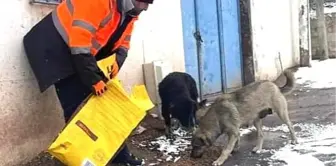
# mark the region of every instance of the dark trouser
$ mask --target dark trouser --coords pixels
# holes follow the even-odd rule
[[[89,88],[82,84],[82,83],[78,76],[75,75],[61,80],[55,84],[56,92],[58,96],[60,102],[63,109],[64,113],[65,122],[67,123],[72,115],[76,110],[77,107],[90,95],[91,91]],[[128,149],[126,145],[122,145],[123,147],[117,155],[112,162],[115,163],[115,162],[119,163],[128,162],[130,154]]]

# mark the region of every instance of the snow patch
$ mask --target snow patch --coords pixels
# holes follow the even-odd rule
[[[323,166],[328,163],[336,163],[336,157],[323,158],[323,156],[331,155],[332,156],[336,156],[336,125],[334,124],[325,125],[313,124],[295,124],[294,127],[298,127],[302,130],[296,133],[298,138],[299,144],[295,145],[291,145],[289,144],[285,146],[274,152],[270,159],[271,160],[269,164],[274,166],[278,165],[282,165],[280,161],[285,162],[287,166],[295,166],[299,165],[312,166]],[[283,128],[279,126],[277,129],[288,132],[288,129]]]
[[[241,128],[240,131],[240,135],[241,137],[250,133],[254,130],[256,129],[254,127],[250,127],[248,128]]]
[[[273,132],[280,131],[285,132],[289,132],[288,126],[284,124],[282,124],[282,125],[274,127],[271,127],[263,126],[263,131],[268,131]],[[298,126],[296,123],[294,126],[293,124],[293,127]]]
[[[324,166],[324,163],[319,160],[311,155],[312,154],[302,154],[302,155],[289,149],[281,149],[280,151],[276,152],[272,158],[279,159],[277,158],[284,159],[285,159],[286,165],[289,166],[297,166],[301,165],[308,166]],[[303,163],[304,161],[304,165]]]
[[[295,75],[298,84],[301,84],[305,86],[303,87],[320,88],[327,88],[336,87],[336,77],[329,75],[331,71],[332,72],[336,70],[336,59],[331,59],[323,61],[313,60],[311,63],[312,67],[303,67],[299,68]]]
[[[287,126],[288,125],[283,124],[282,125],[274,127],[270,127],[264,126],[262,128],[263,131],[275,132],[278,131],[289,132],[289,130]],[[251,127],[247,128],[241,128],[240,131],[240,135],[241,137],[250,133],[251,133],[251,132],[256,130],[255,127]],[[295,126],[294,124],[293,126]]]

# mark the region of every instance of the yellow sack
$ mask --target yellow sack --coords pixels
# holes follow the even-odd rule
[[[48,149],[48,152],[65,164],[69,166],[105,166],[112,157],[113,157],[125,140],[137,126],[146,115],[146,111],[154,107],[153,103],[150,100],[144,85],[136,86],[134,87],[130,96],[123,89],[121,84],[116,78],[107,83],[108,90],[101,96],[92,96],[83,104],[78,112],[70,121]]]
[[[104,75],[108,77],[109,76],[109,72],[108,67],[109,69],[111,65],[115,63],[115,58],[116,54],[114,54],[106,58],[104,58],[104,59],[97,62],[98,65],[101,70],[103,71]]]

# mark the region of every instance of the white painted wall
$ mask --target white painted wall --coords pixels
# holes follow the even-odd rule
[[[298,16],[299,8],[299,0],[251,0],[251,19],[253,42],[253,53],[255,64],[255,75],[257,80],[264,79],[274,79],[280,74],[281,70],[279,58],[279,54],[280,52],[283,68],[291,67],[299,64],[299,20]]]
[[[127,89],[133,84],[143,83],[142,63],[149,63],[155,60],[165,60],[172,64],[173,71],[185,71],[183,40],[183,36],[181,12],[180,0],[156,0],[153,5],[149,7],[148,11],[142,13],[139,19],[135,25],[134,33],[131,40],[131,49],[129,53],[129,56],[119,74],[119,78],[123,80],[123,83]]]
[[[58,103],[52,88],[43,94],[39,93],[38,87],[23,51],[22,38],[29,28],[31,27],[51,10],[46,7],[33,7],[29,6],[28,1],[16,0],[11,0],[0,5],[0,18],[1,22],[0,31],[0,104],[0,166],[9,166],[28,159],[35,155],[49,144],[62,126],[61,113],[58,108]]]
[[[302,5],[303,10],[302,15],[300,10],[299,13],[300,11],[299,20],[299,32],[301,40],[301,48],[305,50],[310,50],[310,44],[309,40],[310,36],[309,37],[310,32],[309,17],[311,15],[307,14],[309,13],[308,3],[309,5],[309,0],[299,0],[299,7],[300,9]]]
[[[7,166],[14,165],[29,160],[50,144],[58,132],[64,125],[58,101],[52,87],[43,94],[39,93],[38,87],[23,51],[22,42],[22,38],[25,33],[44,16],[52,9],[45,6],[35,5],[32,6],[28,4],[28,0],[10,0],[0,6],[0,18],[1,22],[0,31],[0,115],[0,166]],[[135,84],[143,84],[142,64],[153,60],[162,59],[170,61],[174,70],[184,71],[184,62],[180,4],[180,0],[161,1],[157,0],[148,11],[144,13],[136,24],[131,43],[131,48],[129,58],[127,59],[119,77],[128,88]]]

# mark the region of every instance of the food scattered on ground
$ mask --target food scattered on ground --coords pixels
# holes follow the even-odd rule
[[[177,161],[181,158],[181,152],[185,152],[190,146],[191,142],[191,134],[181,129],[178,129],[173,132],[174,136],[175,134],[175,139],[169,139],[164,135],[162,135],[153,139],[143,141],[139,143],[138,142],[138,147],[141,148],[146,148],[152,151],[154,151],[158,152],[162,154],[162,157],[157,159],[157,162],[151,163],[148,165],[153,165],[158,164],[163,161],[171,161],[175,163]]]

